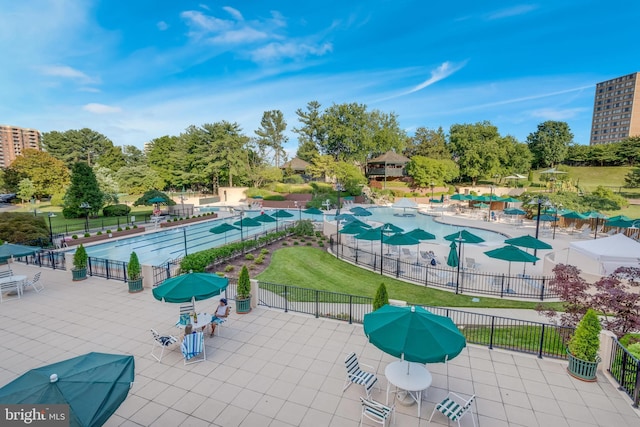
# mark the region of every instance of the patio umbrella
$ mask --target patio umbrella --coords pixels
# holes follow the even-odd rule
[[[0,245],[0,261],[4,261],[12,257],[20,257],[24,256],[31,255],[41,250],[41,248],[32,246],[8,243],[3,243],[5,244]]]
[[[527,212],[517,208],[507,208],[509,209],[504,209],[504,211],[503,212],[508,215],[525,215],[526,213]]]
[[[317,208],[311,207],[313,208],[309,208],[302,211],[303,213],[313,215],[323,215],[324,213],[323,211]]]
[[[541,250],[546,249],[552,249],[552,246],[547,243],[529,235],[528,235],[507,239],[504,242],[511,245],[528,248]]]
[[[436,236],[422,229],[418,228],[416,228],[406,233],[406,235],[410,236],[418,240],[432,240],[436,239]]]
[[[340,233],[354,235],[359,234],[367,230],[367,227],[363,227],[361,224],[351,223],[347,223],[341,230],[340,228]]]
[[[165,198],[161,197],[155,197],[148,200],[148,203],[166,203],[167,201]]]
[[[219,225],[210,229],[209,232],[213,233],[214,234],[219,234],[224,233],[225,245],[226,243],[226,233],[229,231],[236,230],[240,230],[240,228],[227,223],[223,223]]]
[[[285,210],[281,209],[279,210],[277,210],[272,216],[276,218],[288,218],[293,217],[293,214],[290,213]]]
[[[387,244],[395,246],[401,246],[416,245],[420,243],[417,239],[406,234],[400,233],[396,233],[382,240]]]
[[[503,202],[512,203],[519,202],[522,200],[515,198],[511,197],[507,197],[502,199]]]
[[[578,219],[583,220],[588,219],[587,217],[580,213],[574,211],[571,211],[561,214],[562,217],[569,219]]]
[[[451,234],[444,237],[445,240],[450,241],[460,241],[463,243],[481,243],[485,241],[484,239],[466,230],[463,229],[459,231]]]
[[[456,193],[450,197],[451,200],[464,201],[470,200],[470,196],[463,194]]]
[[[544,171],[541,171],[540,174],[566,174],[567,172],[557,170],[556,168],[551,168]]]
[[[228,279],[214,274],[204,273],[188,273],[167,279],[151,291],[156,300],[173,303],[184,303],[194,301],[205,300],[218,295],[228,287]]]
[[[598,226],[600,219],[608,219],[608,216],[596,211],[588,211],[583,213],[584,216],[590,219],[596,219],[594,229],[594,239],[598,238],[597,237],[598,230]]]
[[[67,426],[103,426],[126,398],[134,380],[134,357],[129,355],[106,354],[94,352],[30,370],[10,383],[0,389],[0,401],[4,404],[62,404],[69,405],[69,418]]]
[[[243,239],[243,228],[248,227],[258,227],[262,225],[263,224],[259,222],[252,218],[248,217],[245,217],[240,220],[233,223],[233,225],[239,226],[240,227],[241,237],[241,242]]]
[[[625,221],[633,221],[632,219],[624,215],[616,215],[618,216],[611,217],[607,220],[610,221],[616,221],[620,220]]]
[[[482,209],[487,208],[491,205],[482,202],[481,203],[475,204],[474,207],[480,208]]]
[[[342,213],[337,215],[333,218],[337,221],[344,221],[342,220],[349,221],[354,220],[356,219],[354,215],[352,214],[344,213]]]
[[[610,220],[606,221],[605,226],[611,227],[624,228],[629,228],[633,226],[634,221],[630,220],[618,219],[614,219],[616,220],[608,219]]]
[[[540,214],[540,221],[549,222],[559,221],[557,220],[559,219],[555,216],[550,215],[546,214],[542,214],[541,216]],[[539,217],[537,215],[533,217],[533,220],[535,220]]]
[[[400,227],[390,223],[386,223],[380,227],[384,228],[383,229],[385,233],[400,233],[405,232],[403,231],[405,230]]]
[[[350,210],[355,216],[371,216],[372,214],[370,211],[364,208],[357,206],[359,207],[355,207]]]
[[[265,213],[263,213],[253,218],[255,220],[263,224],[263,230],[264,232],[264,224],[269,223],[277,222],[277,219],[276,219],[269,215]]]
[[[379,309],[364,316],[364,333],[372,344],[386,353],[410,362],[425,363],[433,363],[444,362],[452,359],[460,353],[466,345],[465,338],[450,318],[433,314],[419,306],[401,307],[385,305]]]
[[[504,260],[509,262],[509,269],[508,276],[510,276],[511,262],[521,262],[525,263],[530,262],[535,262],[539,260],[539,258],[524,251],[512,245],[507,246],[484,252],[488,256],[492,258]]]
[[[459,256],[456,244],[454,240],[450,245],[450,250],[447,259],[447,265],[453,268],[455,268],[459,266]]]

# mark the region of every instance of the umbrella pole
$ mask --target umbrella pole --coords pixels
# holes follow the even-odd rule
[[[458,294],[459,290],[459,279],[460,275],[461,253],[461,248],[462,244],[463,243],[459,242],[458,253],[459,260],[458,261],[457,269],[456,288],[456,294]]]

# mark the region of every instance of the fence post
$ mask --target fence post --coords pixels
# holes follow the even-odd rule
[[[319,316],[319,291],[317,290],[315,290],[315,297],[316,295],[315,302],[315,307],[316,305],[315,312],[315,317],[318,318]]]
[[[638,408],[640,403],[640,363],[636,363],[636,379],[635,383],[633,400],[634,402],[632,406],[635,408]]]
[[[110,266],[109,259],[105,259],[105,271],[106,279],[108,280],[110,279],[109,266]]]
[[[425,287],[429,286],[428,285],[428,269],[429,267],[428,262],[425,268],[425,275],[424,279]]]
[[[501,299],[504,295],[504,282],[505,278],[504,274],[502,274],[501,279],[501,289],[500,293]]]
[[[353,296],[351,295],[349,295],[349,324],[352,324],[353,322],[352,316],[353,302]]]
[[[541,336],[539,346],[539,351],[538,356],[541,360],[542,359],[543,347],[545,331],[545,326],[543,323],[542,327]]]
[[[122,263],[123,267],[123,281],[126,282],[127,282],[127,271],[128,263],[123,261]]]
[[[288,287],[289,286],[285,285],[284,290],[285,307],[284,309],[285,313],[288,312]]]
[[[400,274],[400,258],[397,258],[396,263],[396,278],[398,278]]]
[[[92,276],[92,257],[90,257],[89,256],[87,266],[88,264],[88,270],[89,276]]]
[[[493,343],[495,324],[495,316],[492,316],[491,319],[491,325],[490,336],[489,349],[493,349]]]

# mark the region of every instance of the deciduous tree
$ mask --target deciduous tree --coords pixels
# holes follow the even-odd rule
[[[451,154],[447,147],[447,138],[441,126],[437,130],[420,127],[416,129],[414,136],[409,138],[408,146],[404,153],[404,155],[410,158],[417,155],[434,159],[451,159]]]
[[[500,150],[499,141],[500,137],[497,127],[493,126],[490,122],[485,121],[474,124],[458,124],[452,125],[450,129],[449,148],[460,169],[461,176],[466,177],[472,180],[474,186],[479,178],[484,177],[492,176],[500,171]]]
[[[69,172],[63,162],[57,159],[45,152],[33,149],[25,149],[22,155],[17,157],[11,164],[11,168],[22,177],[29,178],[33,184],[35,190],[33,194],[39,198],[61,192],[69,184],[70,180]]]
[[[547,121],[538,125],[537,130],[527,137],[527,144],[534,157],[534,165],[537,167],[553,167],[563,161],[567,155],[569,146],[573,141],[573,136],[567,123],[558,121]]]

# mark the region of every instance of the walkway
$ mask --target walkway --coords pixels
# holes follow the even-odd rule
[[[156,302],[149,291],[129,295],[125,283],[93,278],[80,282],[72,282],[70,272],[47,270],[43,278],[45,291],[39,294],[27,289],[23,298],[1,304],[0,345],[0,386],[29,369],[93,351],[135,355],[136,377],[129,396],[105,426],[267,426],[356,427],[360,417],[359,397],[363,391],[354,385],[342,394],[345,355],[352,350],[359,353],[363,362],[375,366],[383,390],[387,388],[383,368],[394,359],[367,343],[361,326],[261,308],[242,316],[232,313],[220,336],[206,339],[207,361],[184,367],[178,350],[168,352],[160,364],[149,356],[152,343],[149,327],[165,333],[179,333],[174,327],[178,312],[177,305]],[[640,419],[629,398],[622,394],[600,374],[598,383],[585,383],[572,379],[565,371],[566,363],[519,354],[471,346],[447,365],[428,365],[434,379],[419,418],[414,407],[398,406],[396,425],[424,427],[433,407],[449,390],[478,396],[479,426],[495,427],[510,426],[594,426],[619,427],[640,425]],[[14,268],[18,274],[34,275],[38,268],[16,264]],[[198,310],[213,310],[216,300],[196,302]],[[376,391],[373,398],[384,401],[384,393]],[[447,425],[440,415],[432,425]],[[462,425],[471,426],[471,418],[465,418]]]

